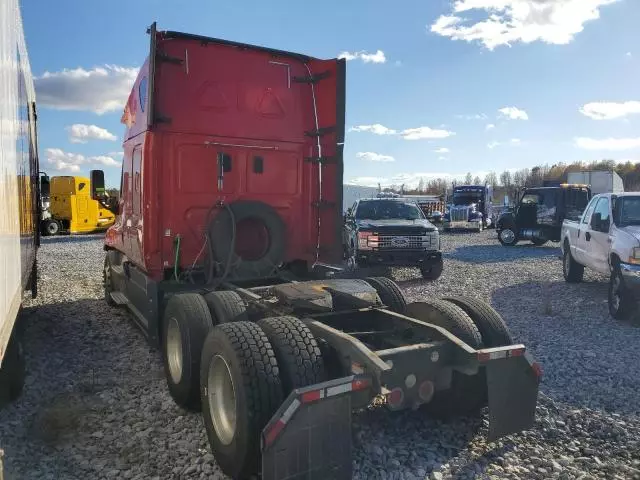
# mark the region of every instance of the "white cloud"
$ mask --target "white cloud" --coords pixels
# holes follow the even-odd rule
[[[487,123],[486,127],[485,127],[487,131],[494,129],[496,128],[495,124],[490,124],[492,123],[488,124]]]
[[[380,154],[372,152],[359,152],[355,154],[357,158],[368,161],[381,162],[394,162],[395,158],[391,156],[385,155]]]
[[[624,55],[627,57],[632,57],[632,52],[628,52]]]
[[[487,115],[483,113],[479,114],[468,114],[456,115],[456,118],[467,120],[484,120],[489,119]]]
[[[606,150],[615,151],[630,150],[640,148],[640,137],[636,138],[613,138],[597,139],[585,137],[579,137],[574,139],[575,147],[588,150]]]
[[[456,134],[455,133],[444,129],[434,129],[425,126],[407,129],[403,130],[399,132],[395,129],[391,129],[381,124],[375,124],[371,125],[363,125],[351,127],[348,131],[359,132],[369,132],[378,135],[398,135],[407,140],[434,139],[442,139]]]
[[[436,153],[449,153],[450,151],[449,149],[445,147],[442,147],[435,150],[433,151]],[[442,158],[444,157],[439,157]]]
[[[513,120],[528,120],[529,118],[527,112],[516,107],[504,107],[498,110],[503,116]]]
[[[441,129],[433,129],[424,126],[420,127],[403,130],[400,134],[405,140],[435,139],[441,139],[446,138],[450,136],[455,135],[455,133],[447,130]]]
[[[453,4],[452,12],[448,15],[441,15],[430,27],[430,32],[456,40],[482,43],[487,49],[492,50],[499,46],[510,46],[516,42],[529,43],[538,41],[549,44],[564,45],[571,42],[575,35],[583,31],[585,23],[599,18],[601,7],[614,3],[618,0],[455,0]],[[463,17],[458,14],[473,11],[473,19]],[[478,18],[476,10],[486,14],[486,18]]]
[[[359,59],[365,63],[374,63],[378,64],[385,63],[387,59],[383,51],[378,49],[375,53],[369,53],[365,51],[353,52],[344,51],[339,54],[338,58],[342,59],[346,59],[348,61]]]
[[[487,146],[489,149],[493,149],[499,146],[505,145],[516,146],[520,146],[522,143],[521,139],[517,138],[512,138],[507,142],[503,142],[493,141],[488,143]]]
[[[92,139],[101,140],[116,141],[117,137],[105,129],[94,125],[74,124],[66,128],[69,133],[69,139],[71,143],[87,143],[87,141]]]
[[[122,110],[127,100],[139,69],[112,65],[106,65],[88,70],[82,68],[66,69],[56,72],[45,72],[42,76],[35,79],[35,83],[39,105],[61,110],[70,110],[91,111],[99,114]]]
[[[420,180],[427,181],[437,179],[443,179],[447,181],[463,181],[467,172],[454,174],[450,173],[424,172],[417,172],[415,173],[402,173],[387,177],[356,177],[349,180],[348,183],[356,185],[376,187],[379,184],[384,187],[392,185],[400,185],[404,184],[407,188],[416,188]],[[473,177],[477,176],[484,179],[489,172],[485,171],[479,171],[477,172],[472,172]]]
[[[586,104],[580,109],[581,114],[596,120],[610,120],[625,117],[634,114],[640,114],[640,101],[627,101],[618,103],[614,102],[594,102]]]
[[[378,135],[394,135],[397,133],[396,130],[390,129],[380,124],[375,124],[371,125],[363,125],[351,127],[348,131],[359,132],[369,132]]]
[[[122,163],[117,161],[111,156],[106,155],[86,157],[80,154],[69,153],[57,148],[48,148],[46,151],[47,162],[54,166],[55,170],[62,171],[66,171],[74,173],[80,171],[80,167],[84,165],[100,165],[112,167],[119,167]]]
[[[115,157],[122,157],[124,156],[124,152],[120,151],[115,151],[117,152],[110,152],[109,151],[108,156]]]

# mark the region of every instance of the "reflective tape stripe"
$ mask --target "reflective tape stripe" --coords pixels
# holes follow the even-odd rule
[[[280,420],[286,424],[291,417],[299,407],[301,402],[296,398],[292,402],[290,406],[286,409],[282,416]]]
[[[352,382],[351,382],[340,385],[334,386],[335,387],[330,387],[326,389],[326,396],[329,397],[337,395],[343,393],[350,392],[352,389]]]
[[[513,349],[493,349],[481,350],[477,352],[477,357],[480,362],[485,362],[493,360],[502,359],[513,357],[521,356],[524,354],[526,355],[524,348],[517,348]]]

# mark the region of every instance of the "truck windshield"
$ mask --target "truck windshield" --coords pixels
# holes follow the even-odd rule
[[[632,226],[640,225],[640,196],[632,196],[628,197],[623,197],[617,200],[620,202],[620,227],[628,226]]]
[[[355,215],[356,219],[380,220],[387,219],[398,219],[415,220],[424,218],[422,212],[416,205],[411,203],[388,200],[381,200],[379,201],[371,201],[361,202],[358,206]]]
[[[480,202],[482,200],[483,196],[481,192],[474,193],[470,192],[463,192],[459,193],[454,193],[453,200],[453,205],[458,206],[462,206]]]

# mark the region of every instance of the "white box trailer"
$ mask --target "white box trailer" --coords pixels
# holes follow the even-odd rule
[[[352,207],[356,200],[363,198],[375,198],[378,193],[378,188],[374,187],[363,186],[348,184],[343,184],[343,212],[345,212],[348,208]]]
[[[578,172],[572,172],[568,174],[568,184],[582,184],[591,186],[592,194],[594,195],[602,193],[619,193],[624,192],[624,187],[622,178],[614,171],[582,171]]]
[[[37,271],[36,254],[39,243],[39,220],[38,159],[34,86],[27,52],[18,0],[1,0],[0,5],[0,216],[0,407],[19,396],[24,382],[24,360],[18,318],[24,291],[30,289],[35,297],[37,290]]]

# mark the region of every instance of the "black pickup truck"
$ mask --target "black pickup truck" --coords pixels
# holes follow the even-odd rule
[[[443,270],[443,262],[440,246],[440,236],[438,230],[427,218],[415,202],[400,198],[378,198],[374,199],[360,199],[348,210],[345,218],[343,240],[345,256],[352,268],[363,267],[382,266],[417,267],[425,279],[434,280],[440,277]]]
[[[499,218],[496,225],[499,242],[505,246],[513,246],[523,240],[529,240],[539,247],[550,241],[560,242],[563,220],[568,219],[578,219],[582,214],[591,197],[591,190],[587,185],[569,184],[563,184],[557,187],[544,187],[528,188],[524,190],[517,205],[514,210],[503,213]]]

